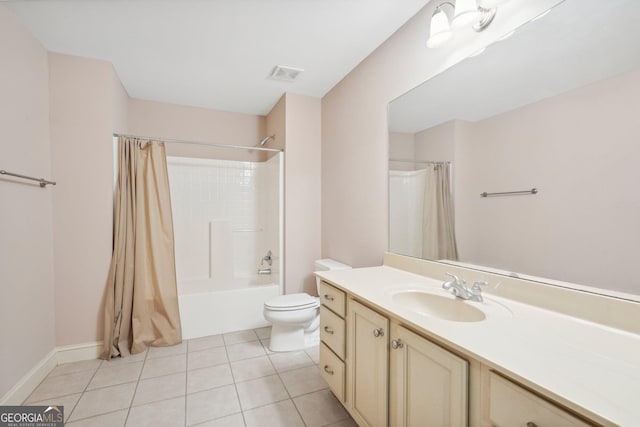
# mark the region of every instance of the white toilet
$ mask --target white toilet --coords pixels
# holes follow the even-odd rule
[[[317,344],[319,340],[319,309],[320,303],[318,298],[305,293],[297,293],[282,295],[265,301],[263,313],[266,320],[272,323],[272,327],[269,347],[271,351],[278,352],[299,350]],[[351,269],[351,267],[331,259],[323,259],[315,262],[315,271]],[[315,280],[318,287],[319,280]]]

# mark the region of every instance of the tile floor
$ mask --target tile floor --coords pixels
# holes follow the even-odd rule
[[[164,426],[245,427],[357,427],[354,422],[328,389],[320,374],[317,347],[291,353],[273,353],[268,350],[269,328],[262,328],[188,340],[177,346],[150,349],[146,352],[125,358],[108,361],[92,360],[58,365],[29,397],[24,404],[64,405],[66,424],[70,427]]]

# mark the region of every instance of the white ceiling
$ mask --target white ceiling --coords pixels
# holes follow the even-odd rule
[[[321,97],[426,4],[429,0],[65,0],[49,0],[33,1],[16,0],[2,3],[21,19],[47,50],[85,57],[96,58],[112,62],[130,97],[260,115],[267,114],[284,92]],[[277,64],[305,69],[296,82],[288,83],[271,80],[267,78]]]
[[[415,133],[453,119],[477,121],[640,67],[640,26],[637,21],[640,16],[640,0],[608,0],[605,6],[601,0],[566,0],[540,19],[524,25],[510,38],[492,45],[482,54],[465,60],[390,103],[389,128],[394,132]]]

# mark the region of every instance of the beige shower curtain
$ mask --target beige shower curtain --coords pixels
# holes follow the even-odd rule
[[[173,227],[165,149],[163,143],[120,137],[118,141],[118,180],[115,197],[113,254],[106,285],[104,350],[101,357],[105,359],[142,352],[149,346],[166,346],[182,342],[176,282]]]
[[[454,227],[454,215],[450,181],[450,163],[435,163],[427,166],[424,200],[423,229],[423,258],[437,260],[458,260],[458,255]]]

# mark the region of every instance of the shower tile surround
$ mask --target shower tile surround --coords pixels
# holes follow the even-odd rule
[[[177,277],[179,282],[211,278],[247,277],[255,274],[261,259],[269,249],[277,256],[279,237],[278,227],[279,165],[277,155],[265,162],[255,162],[175,157],[167,157],[171,194],[174,225]],[[271,269],[278,269],[275,263]]]
[[[330,392],[319,374],[318,347],[312,347],[300,352],[274,353],[268,350],[270,327],[187,340],[176,346],[162,348],[154,347],[143,353],[126,358],[107,361],[91,360],[58,365],[30,396],[24,404],[63,404],[67,426],[169,426],[286,427],[356,427],[355,423]]]

